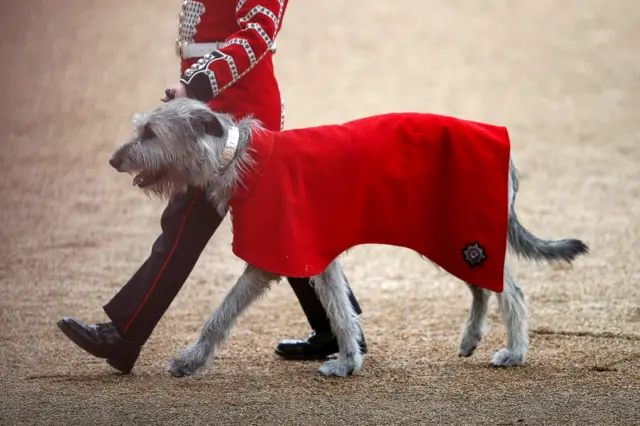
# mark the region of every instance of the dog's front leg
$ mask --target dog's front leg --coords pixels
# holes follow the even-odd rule
[[[272,281],[279,280],[278,276],[249,265],[233,287],[225,297],[223,301],[207,320],[202,329],[198,339],[170,361],[168,371],[175,377],[191,376],[203,368],[212,359],[214,348],[219,347],[225,340],[239,315],[268,289]]]
[[[312,277],[316,292],[327,314],[338,342],[339,354],[337,359],[328,361],[321,366],[320,373],[326,376],[346,376],[359,371],[363,364],[363,359],[358,342],[362,332],[359,318],[349,300],[348,286],[338,261],[334,260],[322,274]]]

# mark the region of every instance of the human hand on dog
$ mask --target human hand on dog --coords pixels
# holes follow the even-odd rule
[[[165,96],[160,100],[163,102],[167,102],[175,98],[188,97],[188,94],[186,90],[186,86],[181,82],[166,90],[165,91]]]

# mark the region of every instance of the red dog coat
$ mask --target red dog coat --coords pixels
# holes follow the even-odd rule
[[[230,203],[233,227],[233,252],[246,262],[264,270],[290,277],[305,277],[319,274],[345,250],[361,244],[383,244],[403,247],[414,250],[461,280],[495,292],[503,291],[503,272],[507,243],[510,142],[506,128],[433,114],[393,113],[364,118],[339,125],[330,125],[274,132],[263,130],[254,132],[250,146],[257,168],[245,174]]]

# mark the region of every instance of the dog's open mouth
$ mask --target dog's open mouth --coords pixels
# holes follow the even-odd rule
[[[162,179],[166,173],[166,171],[161,171],[153,173],[141,172],[133,177],[133,186],[136,186],[140,188],[145,188],[150,186],[156,183]]]

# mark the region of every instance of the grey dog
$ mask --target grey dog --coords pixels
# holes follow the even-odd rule
[[[201,188],[222,215],[226,214],[234,188],[242,184],[243,173],[254,166],[251,147],[251,133],[261,128],[261,124],[249,117],[234,121],[229,115],[212,112],[204,103],[188,99],[175,99],[148,112],[134,115],[134,131],[131,139],[115,152],[109,163],[119,171],[135,175],[133,184],[152,196],[168,199],[186,190],[188,186]],[[225,341],[237,318],[274,283],[280,280],[280,276],[248,264],[241,276],[222,302],[206,321],[197,340],[185,348],[169,362],[169,372],[176,377],[193,375],[208,366],[213,357],[213,351]],[[339,263],[336,258],[322,273],[312,277],[315,289],[327,313],[338,341],[339,351],[337,358],[325,362],[320,369],[322,375],[346,376],[361,370],[364,360],[358,345],[361,329],[359,319],[348,301],[347,285]],[[508,246],[510,250],[523,258],[538,261],[559,261],[572,262],[577,256],[588,253],[588,248],[581,240],[571,239],[548,241],[534,236],[519,223],[514,208],[519,183],[517,169],[511,159],[509,177],[509,199]],[[505,261],[504,270],[504,289],[502,293],[496,293],[503,321],[507,331],[507,346],[495,353],[491,360],[491,365],[506,367],[524,364],[528,348],[527,312],[524,294],[514,280]],[[472,355],[483,336],[489,298],[492,292],[467,283],[473,296],[467,320],[462,332],[457,355],[465,357]]]

